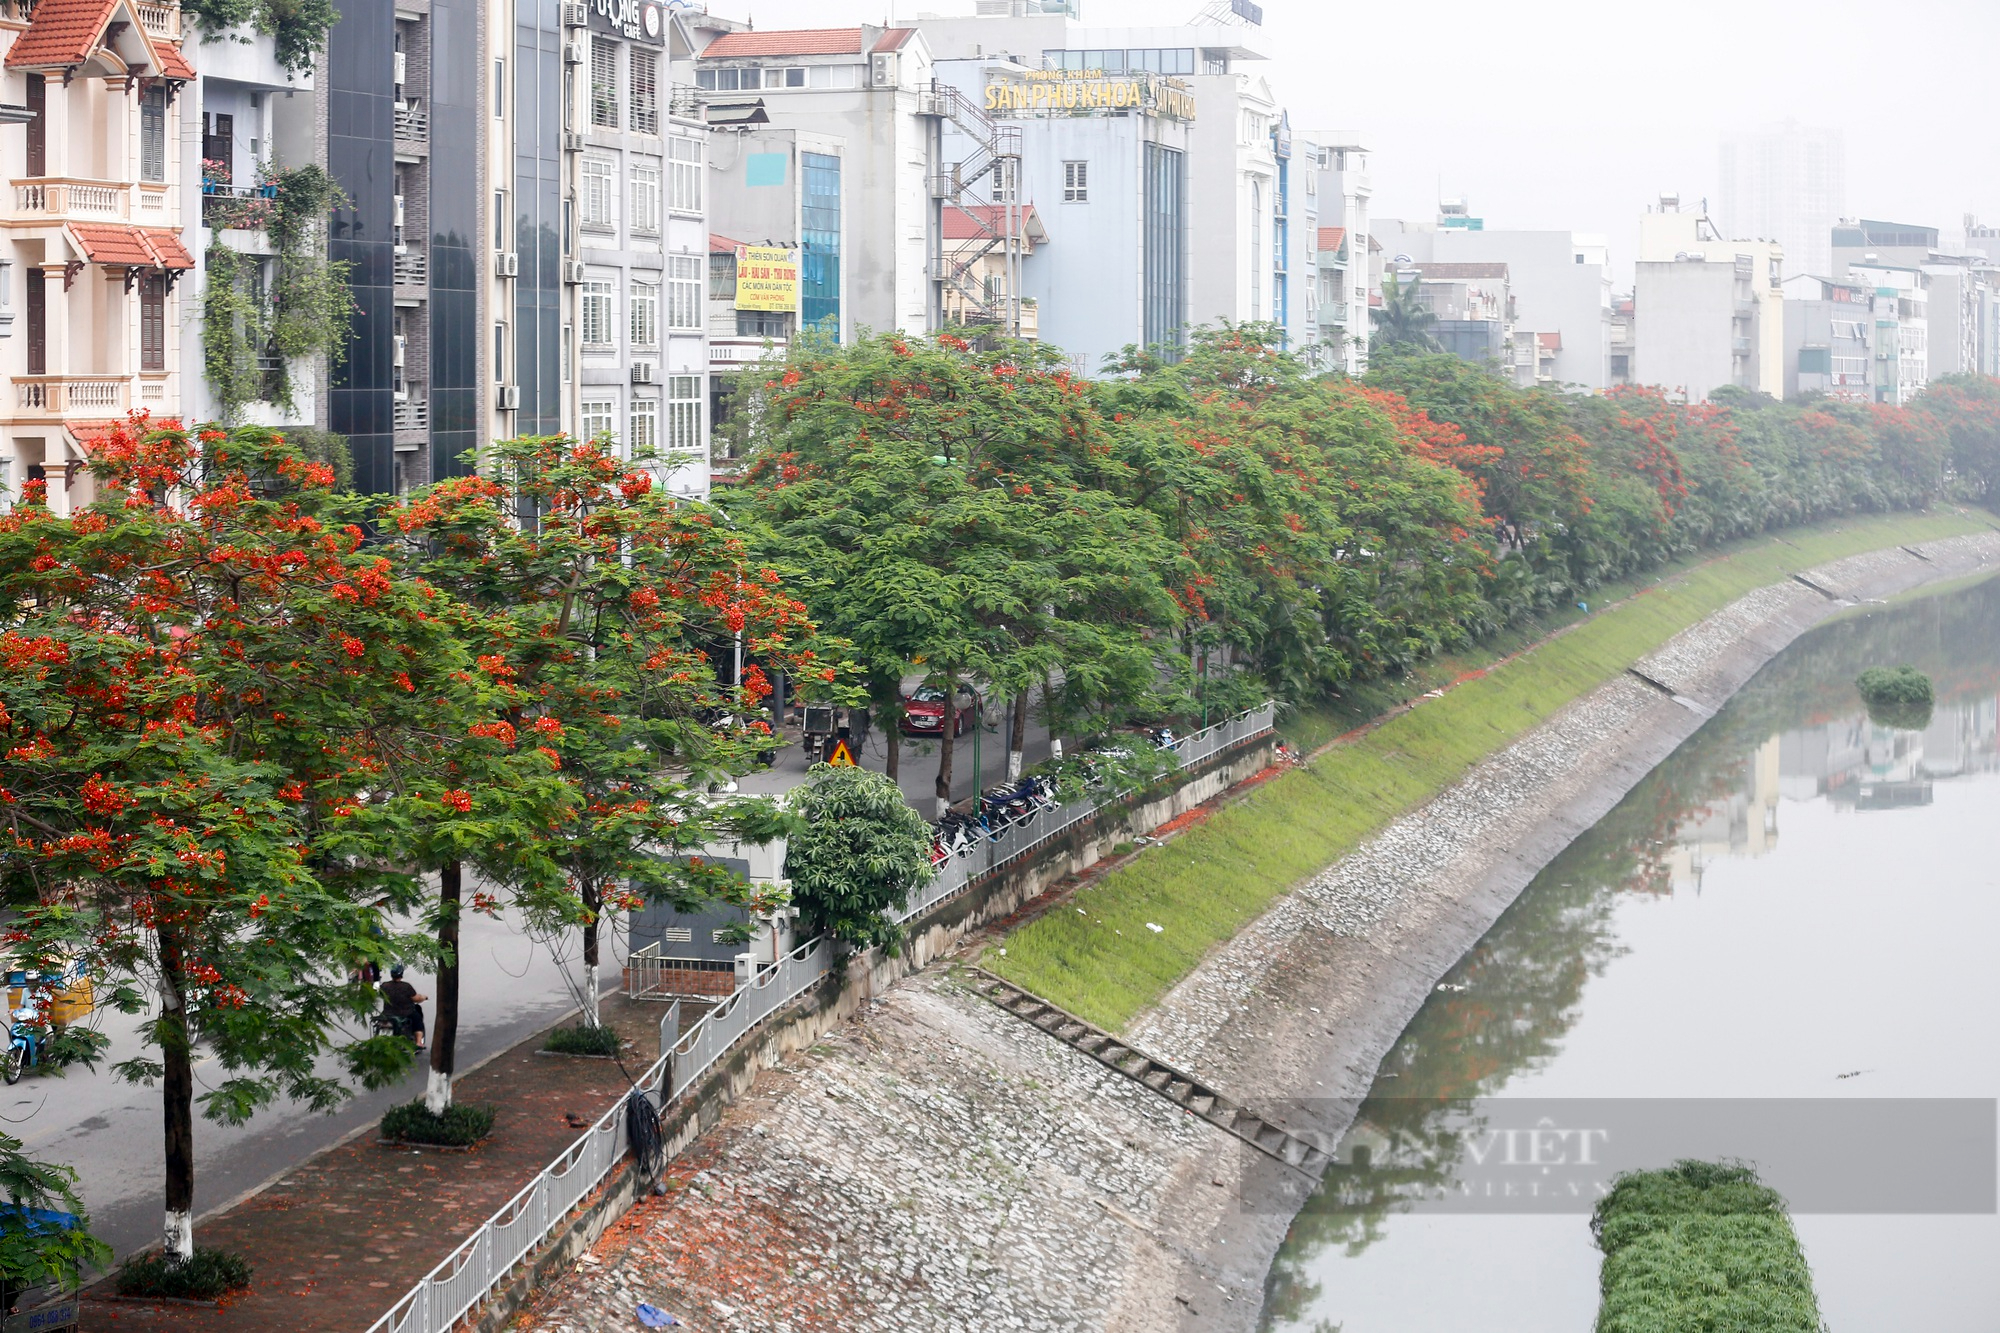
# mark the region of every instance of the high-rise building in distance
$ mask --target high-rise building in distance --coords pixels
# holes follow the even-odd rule
[[[1712,214],[1723,233],[1731,238],[1775,241],[1782,245],[1790,272],[1831,276],[1830,228],[1844,211],[1846,182],[1845,140],[1841,130],[1803,126],[1789,119],[1777,125],[1723,135],[1719,156],[1719,206]]]

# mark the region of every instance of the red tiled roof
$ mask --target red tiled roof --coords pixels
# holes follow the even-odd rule
[[[829,29],[785,30],[765,32],[736,32],[723,35],[701,52],[701,58],[862,54],[862,32],[859,27]]]
[[[942,233],[945,240],[976,240],[991,233],[1007,234],[1007,205],[977,205],[970,211],[949,205],[942,208]],[[1042,239],[1040,221],[1032,205],[1021,205],[1019,215],[1022,232],[1032,239]]]
[[[711,233],[709,239],[709,250],[711,254],[722,253],[734,253],[741,243],[731,238],[715,233]]]
[[[1562,348],[1561,336],[1559,332],[1547,333],[1549,332],[1535,334],[1540,347],[1545,350],[1558,351]]]
[[[195,264],[176,233],[166,228],[142,228],[125,224],[69,223],[68,232],[78,247],[91,262],[109,266],[176,269],[192,269]]]
[[[731,32],[718,38],[700,53],[700,58],[741,58],[746,57],[863,54],[863,30],[859,27],[847,28]],[[878,52],[900,50],[915,34],[915,28],[890,28],[884,30],[873,49]]]
[[[144,237],[157,258],[159,267],[170,269],[191,269],[196,265],[177,232],[163,228],[141,228]]]
[[[14,43],[7,56],[6,65],[13,68],[66,67],[81,63],[95,48],[119,0],[44,0],[36,6],[27,31]]]
[[[1337,251],[1344,242],[1347,230],[1343,227],[1322,227],[1318,229],[1317,250],[1325,252]]]
[[[172,79],[191,80],[196,78],[196,72],[180,47],[165,41],[153,41],[152,46],[159,60],[161,76]]]

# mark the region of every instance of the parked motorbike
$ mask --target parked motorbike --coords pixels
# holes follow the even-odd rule
[[[0,1072],[9,1086],[17,1084],[25,1069],[40,1063],[43,1034],[40,1010],[33,1002],[25,1002],[11,1013],[10,1046],[0,1066]]]
[[[397,1036],[414,1042],[416,1035],[416,1014],[398,1016],[382,1010],[374,1015],[371,1026],[373,1035]]]

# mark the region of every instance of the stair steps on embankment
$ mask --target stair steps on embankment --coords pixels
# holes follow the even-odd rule
[[[967,969],[972,988],[1006,1012],[1275,1159],[1316,1179],[1331,1159],[1322,1149],[1267,1121],[1187,1073],[1120,1042],[1117,1038],[1027,991],[977,967]]]

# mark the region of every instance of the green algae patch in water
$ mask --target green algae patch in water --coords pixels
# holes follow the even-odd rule
[[[1908,664],[1894,668],[1870,667],[1856,679],[1856,686],[1868,710],[1870,718],[1878,725],[1901,730],[1920,731],[1929,726],[1935,702],[1933,684],[1928,676]]]
[[[1596,1333],[1656,1333],[1692,1329],[1755,1329],[1769,1333],[1819,1333],[1822,1324],[1809,1269],[1781,1198],[1746,1165],[1683,1160],[1666,1169],[1622,1174],[1595,1210],[1591,1228],[1604,1255]]]

